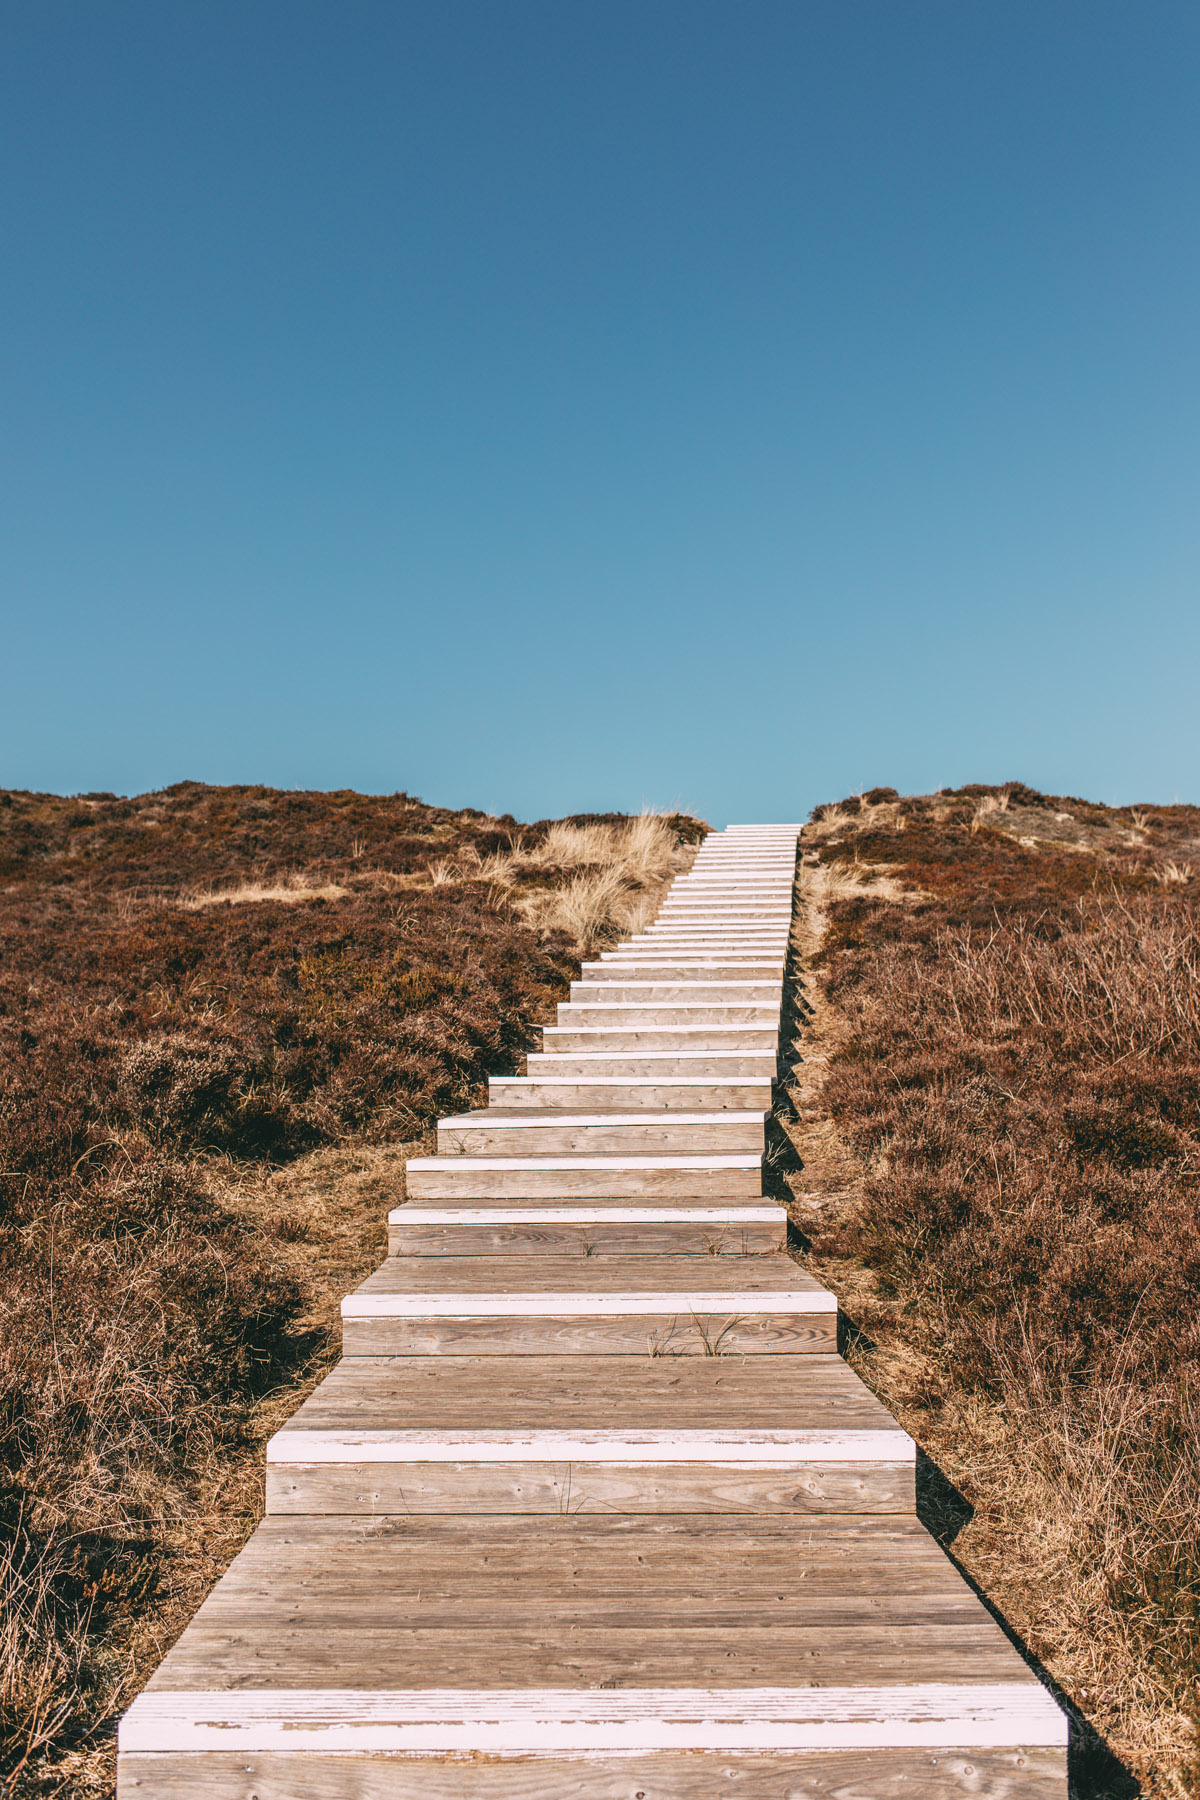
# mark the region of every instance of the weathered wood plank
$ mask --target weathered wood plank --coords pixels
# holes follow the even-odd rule
[[[716,1757],[701,1755],[605,1758],[410,1760],[385,1756],[214,1752],[196,1756],[121,1756],[121,1792],[163,1800],[364,1800],[727,1800],[931,1800],[1060,1800],[1065,1793],[1065,1753],[1058,1749],[1023,1746],[983,1752],[892,1750],[883,1758],[871,1751],[814,1752],[787,1758],[747,1755]]]
[[[395,1260],[382,1264],[348,1298],[346,1304],[389,1296],[412,1298],[480,1296],[482,1304],[567,1292],[578,1305],[599,1311],[622,1310],[625,1295],[677,1296],[677,1304],[685,1309],[690,1299],[715,1294],[714,1305],[733,1304],[749,1308],[760,1298],[778,1310],[786,1303],[805,1301],[815,1311],[836,1312],[835,1296],[789,1256],[781,1254],[751,1259],[663,1258],[649,1264],[639,1257],[592,1267],[590,1259],[546,1259],[535,1267],[523,1258],[445,1259],[444,1265],[427,1264],[415,1269]]]
[[[754,1199],[761,1196],[761,1154],[754,1152],[727,1153],[713,1152],[706,1155],[671,1154],[658,1156],[646,1154],[594,1155],[547,1154],[541,1157],[446,1157],[410,1159],[407,1169],[407,1193],[412,1200],[467,1198],[680,1198],[702,1200]]]
[[[550,1355],[604,1355],[684,1357],[761,1357],[836,1350],[837,1334],[835,1314],[761,1313],[752,1318],[717,1311],[649,1312],[588,1317],[580,1313],[428,1317],[344,1317],[342,1350],[347,1357],[462,1355],[529,1358]]]
[[[442,1119],[437,1128],[438,1156],[512,1157],[634,1154],[658,1157],[672,1152],[688,1156],[744,1152],[761,1158],[764,1146],[766,1113],[759,1111],[597,1112],[582,1114],[546,1107],[517,1111],[492,1107],[474,1114]]]
[[[894,1418],[839,1356],[829,1354],[770,1360],[642,1358],[533,1357],[511,1365],[477,1357],[345,1359],[335,1366],[292,1416],[285,1429],[453,1430],[463,1428],[522,1431],[623,1428],[633,1422],[642,1430],[788,1431],[792,1430],[899,1431]]]
[[[612,1461],[482,1460],[464,1453],[462,1461],[378,1460],[365,1455],[359,1463],[310,1460],[283,1454],[267,1471],[267,1506],[270,1514],[435,1512],[587,1515],[594,1511],[619,1510],[628,1514],[786,1511],[799,1514],[836,1507],[847,1512],[912,1511],[916,1505],[913,1465],[905,1461],[847,1464],[805,1459],[790,1466],[722,1463],[696,1456],[685,1464],[638,1460]]]
[[[1020,1682],[971,1681],[828,1684],[676,1684],[584,1690],[562,1684],[518,1693],[487,1683],[452,1689],[359,1687],[152,1690],[136,1701],[121,1728],[122,1749],[147,1752],[232,1745],[258,1751],[296,1748],[386,1751],[441,1755],[484,1752],[496,1755],[688,1751],[727,1753],[769,1750],[789,1753],[836,1748],[950,1747],[968,1741],[983,1747],[1009,1747],[1025,1742],[1058,1745],[1066,1741],[1065,1721],[1047,1691],[1029,1675]]]
[[[643,1209],[640,1219],[633,1209],[620,1209],[627,1216],[607,1217],[590,1208],[590,1216],[574,1224],[554,1216],[557,1209],[522,1209],[495,1207],[491,1213],[445,1208],[442,1223],[414,1224],[401,1208],[389,1214],[388,1255],[427,1256],[533,1255],[554,1257],[704,1255],[743,1256],[778,1252],[786,1245],[787,1221],[781,1209],[776,1218],[740,1224],[688,1217],[688,1209],[680,1208],[673,1218],[659,1209]]]

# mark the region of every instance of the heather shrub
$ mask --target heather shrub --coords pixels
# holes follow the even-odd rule
[[[931,1415],[950,1405],[961,1422],[999,1412],[1022,1466],[1013,1473],[1030,1528],[1052,1545],[1059,1620],[1030,1611],[1037,1647],[1052,1658],[1082,1643],[1106,1668],[1108,1718],[1189,1715],[1200,1678],[1200,1406],[1200,902],[1186,882],[1158,882],[1154,870],[1195,839],[1198,815],[1177,807],[1154,830],[1087,803],[1053,801],[1011,784],[1004,803],[979,812],[981,788],[909,802],[883,828],[841,806],[819,853],[829,867],[883,865],[907,892],[899,898],[833,900],[821,963],[823,987],[847,1028],[824,1085],[825,1103],[864,1162],[855,1198],[814,1234],[819,1251],[869,1265],[899,1333],[924,1354],[917,1404]],[[1162,1793],[1189,1791],[1177,1754],[1161,1754]],[[1153,1762],[1140,1725],[1127,1741]],[[1029,1605],[1019,1587],[1011,1601],[1018,1614]]]

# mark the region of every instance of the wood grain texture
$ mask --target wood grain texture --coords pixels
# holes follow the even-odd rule
[[[777,1058],[773,1051],[684,1049],[636,1052],[623,1056],[607,1051],[582,1051],[572,1055],[565,1052],[531,1052],[526,1062],[531,1077],[553,1076],[561,1078],[610,1079],[623,1074],[635,1079],[669,1079],[706,1076],[716,1080],[737,1080],[743,1077],[772,1081],[777,1070]]]
[[[756,1154],[726,1156],[641,1158],[622,1157],[468,1158],[413,1159],[408,1165],[407,1190],[410,1199],[425,1201],[443,1198],[457,1201],[480,1198],[547,1199],[623,1198],[720,1200],[755,1199],[762,1194],[761,1158]]]
[[[641,1257],[592,1267],[588,1258],[544,1258],[535,1268],[527,1260],[511,1261],[507,1258],[451,1259],[415,1268],[394,1260],[382,1264],[345,1300],[343,1311],[351,1314],[358,1304],[394,1296],[414,1301],[475,1295],[484,1299],[564,1293],[586,1307],[610,1311],[609,1301],[624,1294],[675,1295],[677,1306],[685,1310],[691,1298],[712,1292],[715,1302],[750,1310],[759,1296],[777,1308],[785,1303],[776,1295],[811,1305],[813,1310],[836,1312],[834,1296],[786,1253],[751,1259],[661,1258],[648,1265]]]
[[[271,1513],[444,1513],[583,1514],[616,1510],[627,1514],[789,1511],[824,1511],[832,1506],[846,1512],[912,1511],[915,1507],[914,1468],[909,1462],[847,1464],[805,1460],[786,1466],[709,1462],[699,1455],[684,1465],[632,1459],[612,1462],[527,1460],[383,1461],[364,1456],[358,1464],[293,1460],[271,1464],[267,1476],[267,1509]]]
[[[1062,1716],[1045,1690],[1031,1680],[1021,1684],[966,1682],[804,1687],[676,1686],[584,1691],[571,1687],[534,1688],[520,1693],[485,1687],[390,1690],[342,1686],[148,1692],[137,1700],[121,1726],[122,1748],[143,1753],[236,1746],[255,1751],[299,1749],[396,1752],[420,1755],[647,1754],[678,1752],[733,1754],[760,1751],[793,1754],[819,1749],[949,1747],[969,1736],[982,1748],[1014,1747],[1025,1740],[1052,1746],[1064,1741]]]
[[[777,1357],[764,1367],[755,1360],[727,1358],[525,1358],[511,1364],[478,1357],[342,1359],[290,1418],[284,1430],[401,1429],[518,1431],[611,1429],[735,1431],[900,1431],[891,1414],[839,1356],[827,1353],[819,1356]]]
[[[657,1219],[613,1221],[594,1217],[584,1225],[562,1224],[529,1213],[500,1223],[450,1223],[439,1225],[414,1225],[400,1217],[389,1222],[388,1255],[427,1256],[533,1255],[540,1256],[718,1255],[739,1256],[777,1252],[786,1246],[786,1217],[781,1211],[777,1220],[740,1225]]]
[[[829,1353],[837,1348],[836,1315],[763,1314],[751,1319],[728,1313],[664,1312],[591,1318],[578,1315],[457,1318],[347,1318],[343,1320],[343,1354],[348,1357],[463,1355],[524,1358],[551,1355],[605,1355],[683,1357],[722,1357],[791,1355],[807,1352]]]
[[[420,1762],[385,1756],[210,1753],[194,1757],[123,1756],[120,1760],[120,1791],[143,1800],[331,1800],[967,1800],[1061,1800],[1066,1791],[1065,1752],[1034,1747],[982,1752],[893,1751],[884,1756],[863,1751],[813,1753],[791,1758],[679,1756],[555,1760],[474,1758]]]
[[[553,1054],[560,1049],[623,1055],[675,1050],[725,1053],[778,1054],[779,1021],[774,1020],[765,1025],[683,1025],[667,1027],[631,1028],[605,1026],[549,1025],[542,1027],[542,1054]]]
[[[755,1080],[716,1079],[700,1075],[680,1076],[673,1081],[651,1078],[607,1079],[534,1075],[527,1077],[491,1078],[488,1097],[495,1107],[575,1108],[582,1111],[605,1109],[622,1113],[640,1109],[654,1114],[664,1110],[685,1113],[704,1108],[711,1112],[758,1110],[761,1114],[771,1106],[772,1086],[770,1076]]]
[[[572,1116],[567,1109],[538,1108],[519,1113],[493,1107],[469,1117],[442,1120],[437,1133],[438,1156],[464,1155],[481,1157],[559,1155],[630,1155],[659,1156],[672,1153],[689,1156],[743,1152],[761,1158],[765,1140],[765,1114],[761,1111],[748,1114],[715,1110],[699,1116],[695,1111],[651,1114],[645,1117],[620,1112]]]

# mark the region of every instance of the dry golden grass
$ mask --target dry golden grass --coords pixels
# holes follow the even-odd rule
[[[285,883],[244,883],[234,888],[193,892],[180,899],[177,904],[184,910],[197,911],[214,906],[248,904],[270,902],[293,905],[316,901],[332,901],[347,897],[352,890],[335,883],[309,884],[299,878]]]
[[[562,887],[521,896],[518,905],[524,919],[542,930],[563,932],[582,949],[589,949],[643,929],[655,915],[667,884],[692,865],[696,847],[682,844],[664,816],[646,812],[619,826],[587,826],[573,842],[570,827],[555,827],[547,839],[559,832],[556,848],[560,865],[577,863],[580,870]]]
[[[799,886],[809,903],[823,911],[832,900],[859,898],[902,900],[905,896],[905,888],[891,877],[895,865],[863,863],[855,861],[823,865],[805,861],[800,865]]]
[[[517,832],[512,847],[483,856],[472,851],[434,865],[429,874],[434,884],[470,879],[486,882],[494,899],[512,908],[526,924],[545,932],[564,934],[582,952],[640,930],[654,917],[668,883],[692,865],[696,846],[680,839],[680,816],[647,811],[619,822],[553,823],[539,840],[525,843]],[[697,839],[704,829],[695,823]]]

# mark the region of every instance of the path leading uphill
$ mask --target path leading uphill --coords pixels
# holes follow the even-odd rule
[[[586,967],[524,1077],[495,1079],[486,1111],[441,1121],[437,1155],[408,1164],[409,1202],[391,1214],[389,1260],[344,1302],[344,1359],[268,1446],[267,1517],[128,1713],[121,1729],[121,1800],[867,1800],[1065,1797],[1065,1719],[914,1515],[914,1444],[837,1354],[836,1300],[787,1255],[784,1211],[761,1197],[764,1127],[776,1074],[798,834],[792,826],[741,826],[710,837],[648,931]]]

